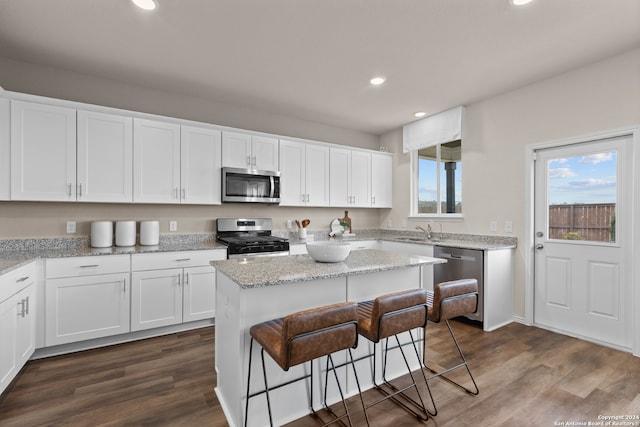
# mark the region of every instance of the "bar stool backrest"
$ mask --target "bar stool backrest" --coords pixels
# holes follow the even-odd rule
[[[478,301],[478,285],[476,279],[462,279],[454,281],[443,282],[434,286],[433,301],[433,305],[429,311],[429,320],[437,322],[476,312]]]
[[[413,329],[425,326],[427,317],[426,298],[426,291],[421,289],[404,291],[388,294],[379,297],[374,300],[371,316],[371,331],[377,331],[377,337],[373,337],[376,342],[382,339]]]
[[[302,311],[283,317],[282,334],[282,342],[283,348],[287,348],[287,360],[283,366],[285,370],[292,366],[338,351],[356,347],[358,338],[357,327],[357,304],[353,302],[346,302],[309,310]]]

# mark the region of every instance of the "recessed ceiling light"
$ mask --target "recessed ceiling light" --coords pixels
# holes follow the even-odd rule
[[[520,6],[525,5],[529,3],[534,0],[511,0],[512,4],[518,6]]]
[[[156,1],[154,0],[132,0],[133,3],[138,7],[145,10],[154,10],[157,6]]]
[[[420,111],[419,112],[415,112],[414,115],[414,116],[418,118],[422,118],[422,117],[426,116],[426,112]]]
[[[370,83],[373,85],[380,85],[385,82],[386,79],[387,78],[379,76],[381,77],[375,77],[370,80]]]

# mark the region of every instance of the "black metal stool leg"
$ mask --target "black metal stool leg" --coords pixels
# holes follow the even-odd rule
[[[252,337],[250,341],[249,356],[249,363],[247,383],[246,394],[245,410],[244,419],[244,427],[247,427],[248,417],[249,396],[250,388],[251,375],[252,365],[252,351],[254,339]]]
[[[262,348],[261,351],[261,355],[263,374],[264,384],[268,410],[270,425],[272,427],[273,427],[273,421],[270,403],[269,390],[267,379],[266,369],[264,355],[264,348]]]

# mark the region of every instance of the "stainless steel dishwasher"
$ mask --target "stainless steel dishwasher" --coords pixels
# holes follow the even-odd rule
[[[483,322],[483,279],[484,275],[483,268],[484,264],[483,260],[484,252],[480,250],[464,249],[460,248],[437,246],[434,246],[434,257],[447,259],[447,263],[434,265],[434,284],[460,279],[473,278],[477,279],[478,285],[478,309],[476,313],[466,316],[470,319]]]

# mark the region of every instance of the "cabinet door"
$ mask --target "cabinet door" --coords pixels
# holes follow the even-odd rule
[[[78,186],[77,197],[78,201],[95,202],[132,202],[133,156],[133,118],[85,111],[78,111],[77,160],[77,174]]]
[[[6,388],[18,372],[19,367],[16,355],[17,341],[18,302],[16,297],[11,297],[0,303],[0,344],[0,382],[0,393]]]
[[[305,181],[306,195],[306,206],[329,206],[330,199],[329,195],[330,193],[329,172],[330,156],[329,147],[312,144],[306,144]]]
[[[252,154],[251,139],[251,135],[247,134],[232,132],[222,132],[222,167],[233,167],[247,169],[251,168],[251,158]]]
[[[332,147],[330,149],[330,205],[338,207],[349,207],[351,198],[350,189],[351,167],[351,149]]]
[[[393,159],[391,155],[372,153],[371,158],[371,206],[378,208],[391,208],[393,204],[393,197],[392,190],[393,186],[392,175],[392,163]]]
[[[215,268],[208,266],[199,267],[185,268],[184,273],[183,302],[183,321],[185,322],[211,318],[215,317],[215,311],[216,273]]]
[[[124,273],[49,279],[46,283],[45,299],[46,307],[45,345],[49,346],[74,342],[129,332],[129,274]]]
[[[134,202],[151,203],[179,203],[180,191],[180,125],[140,119],[134,119]]]
[[[182,275],[183,269],[166,269],[160,270],[132,272],[131,317],[131,330],[135,331],[182,323],[182,286],[183,282]]]
[[[353,150],[351,154],[351,177],[350,181],[351,185],[351,202],[350,206],[359,207],[370,207],[371,203],[371,188],[370,184],[371,164],[371,154],[363,151]]]
[[[252,149],[252,169],[271,171],[275,171],[279,170],[278,151],[278,140],[274,138],[258,136],[253,136],[251,145]]]
[[[193,204],[221,204],[221,131],[194,127],[181,126],[181,202]]]
[[[76,110],[62,107],[18,101],[11,101],[11,199],[16,200],[63,201],[76,200]]]
[[[11,159],[10,154],[10,101],[5,98],[0,98],[0,200],[10,200],[10,163]]]
[[[305,206],[307,197],[305,183],[305,146],[303,143],[281,140],[280,145],[281,193],[281,206]]]
[[[35,349],[36,325],[36,320],[35,316],[36,310],[36,305],[35,294],[36,286],[32,283],[16,295],[16,305],[19,309],[17,313],[16,358],[19,369],[29,360]]]

